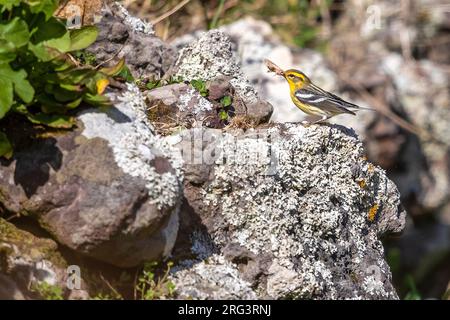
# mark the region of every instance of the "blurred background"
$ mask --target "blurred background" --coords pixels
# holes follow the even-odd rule
[[[386,254],[399,295],[403,299],[450,299],[450,115],[449,92],[450,54],[450,2],[441,0],[401,0],[395,1],[333,0],[247,0],[243,1],[231,0],[126,0],[122,2],[132,13],[153,23],[157,35],[179,49],[198,37],[201,32],[218,27],[231,37],[244,72],[258,90],[261,97],[271,102],[275,110],[271,121],[290,122],[302,120],[304,116],[290,101],[287,85],[284,81],[267,72],[262,60],[268,58],[284,69],[295,68],[302,70],[318,85],[360,105],[374,108],[378,112],[360,112],[357,117],[341,116],[333,118],[333,122],[354,128],[364,142],[369,160],[384,168],[400,190],[404,206],[409,214],[404,233],[384,239]]]

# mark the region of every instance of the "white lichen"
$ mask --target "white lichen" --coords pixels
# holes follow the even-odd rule
[[[178,270],[171,275],[171,280],[175,285],[178,297],[184,299],[211,299],[215,300],[232,299],[245,299],[243,300],[257,299],[255,292],[251,289],[250,284],[242,279],[236,265],[226,260],[221,255],[212,255],[206,260],[193,264],[190,269]]]
[[[154,33],[153,27],[151,23],[145,22],[138,18],[130,15],[127,9],[125,9],[122,5],[117,2],[114,2],[113,7],[114,11],[115,9],[115,14],[121,17],[122,18],[124,23],[129,26],[133,30],[137,32],[141,32],[148,35],[153,35]]]
[[[134,85],[128,84],[127,90],[116,98],[120,101],[104,112],[91,109],[82,112],[79,117],[84,126],[83,135],[90,139],[98,137],[106,140],[113,151],[116,163],[124,172],[134,177],[139,177],[145,181],[151,201],[160,209],[175,206],[179,200],[182,177],[182,159],[178,157],[179,153],[166,141],[162,138],[153,134],[152,127],[147,118],[145,112],[146,105],[138,88]],[[154,161],[156,157],[164,158],[169,162],[173,171],[158,173],[155,168]]]
[[[192,109],[192,114],[196,115],[203,112],[212,111],[213,107],[212,103],[200,95],[198,91],[193,88],[189,88],[187,91],[180,95],[177,106],[181,112],[186,111],[192,103],[194,106]]]
[[[397,221],[399,195],[394,185],[387,178],[383,170],[365,161],[362,145],[350,132],[342,132],[343,128],[288,126],[285,131],[275,128],[268,130],[268,136],[263,135],[237,139],[228,134],[220,141],[218,149],[222,152],[215,167],[215,180],[204,189],[203,196],[207,205],[219,207],[224,218],[233,231],[231,238],[218,231],[213,234],[213,239],[220,248],[232,241],[258,255],[269,254],[274,257],[270,270],[285,270],[271,273],[268,278],[267,292],[274,298],[299,297],[343,298],[343,294],[339,295],[340,285],[349,284],[349,275],[343,271],[344,266],[356,274],[362,273],[361,262],[369,257],[383,261],[383,248],[377,237],[378,231],[399,230],[403,227],[402,223],[388,220],[394,216]],[[356,289],[347,293],[348,297],[367,296],[372,293],[362,283],[353,285]],[[378,288],[376,292],[382,298],[396,297],[395,291]],[[369,216],[370,208],[375,205],[381,209],[374,221]],[[360,178],[365,181],[363,188],[358,182]]]
[[[257,101],[257,96],[256,92],[244,76],[239,66],[232,47],[231,41],[223,32],[216,30],[212,30],[203,34],[197,41],[182,49],[177,60],[176,65],[178,69],[176,75],[188,81],[198,79],[206,81],[214,79],[220,76],[231,76],[230,82],[233,86],[238,94],[243,98],[246,103],[253,103]]]

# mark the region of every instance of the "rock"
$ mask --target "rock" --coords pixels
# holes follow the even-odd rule
[[[243,74],[237,62],[230,39],[223,32],[216,30],[212,30],[204,34],[196,41],[181,50],[177,60],[172,71],[174,75],[188,81],[192,80],[215,81],[223,82],[223,77],[231,78],[229,82],[235,91],[233,99],[236,103],[236,114],[242,113],[249,117],[253,118],[257,124],[267,122],[273,111],[273,107],[267,102],[260,99],[253,88]],[[217,93],[213,91],[213,95],[217,95]]]
[[[343,115],[334,118],[329,122],[343,124],[354,129],[365,143],[369,159],[387,169],[396,183],[411,214],[431,212],[445,205],[449,200],[448,148],[450,135],[446,124],[450,121],[449,107],[448,80],[443,70],[432,62],[425,60],[414,63],[404,63],[403,57],[397,53],[389,53],[384,45],[382,33],[399,34],[395,32],[387,32],[384,28],[372,30],[373,34],[364,33],[365,19],[357,22],[361,29],[347,26],[346,31],[340,30],[330,44],[337,56],[330,56],[330,64],[321,53],[305,49],[295,49],[282,44],[275,35],[270,25],[263,21],[246,18],[222,27],[221,31],[229,35],[241,59],[243,73],[255,87],[261,97],[276,106],[271,120],[275,122],[302,121],[305,115],[293,105],[288,94],[289,90],[285,80],[267,72],[263,60],[267,58],[279,64],[284,68],[297,68],[303,70],[318,85],[364,107],[373,107],[365,101],[353,98],[346,92],[339,91],[337,76],[330,66],[334,66],[343,79],[350,78],[370,91],[396,113],[401,115],[420,128],[431,131],[432,136],[442,142],[419,140],[382,115],[376,112],[358,112],[357,116]],[[383,15],[381,23],[390,25],[393,21]],[[344,63],[339,60],[341,54],[352,57]],[[393,6],[388,2],[383,2],[382,6]],[[180,46],[180,42],[175,41],[174,45]],[[375,65],[373,61],[382,61]]]
[[[173,257],[181,256],[181,262],[173,271],[177,289],[183,297],[200,298],[216,298],[218,293],[223,298],[243,298],[234,294],[236,287],[247,288],[243,291],[260,298],[281,299],[291,298],[316,299],[397,299],[397,295],[391,283],[391,273],[385,260],[383,247],[379,238],[384,234],[401,231],[405,222],[405,213],[400,204],[400,195],[394,183],[387,178],[383,170],[366,161],[361,143],[352,131],[340,126],[312,126],[305,128],[299,125],[279,125],[269,128],[238,132],[234,135],[216,130],[196,128],[179,135],[175,145],[184,150],[190,142],[197,156],[183,152],[185,170],[189,171],[192,165],[209,166],[209,173],[190,181],[190,176],[185,177],[185,202],[181,211],[184,225],[179,233],[191,233],[178,244]],[[233,280],[227,294],[221,293],[214,283],[226,283],[230,276]]]
[[[176,127],[183,126],[190,127],[197,121],[202,123],[206,126],[212,126],[217,122],[218,118],[216,107],[196,90],[190,84],[180,83],[163,86],[147,92],[147,99],[149,107],[148,111],[150,120],[160,123],[167,126]]]
[[[86,50],[96,55],[96,60],[100,63],[111,60],[116,61],[125,56],[126,63],[135,78],[146,77],[153,77],[160,78],[165,74],[172,64],[176,56],[175,50],[155,36],[151,25],[144,22],[137,18],[130,16],[128,12],[121,5],[114,1],[110,1],[102,10],[101,20],[96,24],[99,29],[99,35],[95,43]]]
[[[16,147],[14,156],[10,161],[2,160],[0,170],[0,187],[1,201],[6,210],[38,219],[39,223],[60,243],[82,254],[122,267],[136,266],[147,260],[156,260],[169,255],[176,238],[178,227],[178,211],[182,177],[180,160],[176,159],[173,151],[162,139],[155,135],[145,113],[145,103],[137,87],[130,85],[127,91],[109,94],[115,106],[105,109],[86,109],[78,114],[79,125],[77,129],[64,134],[49,135],[45,137],[22,141],[20,135],[12,135]]]
[[[45,282],[50,285],[58,286],[62,289],[61,292],[67,295],[69,291],[65,285],[67,277],[66,271],[67,263],[57,250],[57,244],[53,241],[49,239],[38,238],[28,232],[17,229],[15,226],[0,217],[0,299],[11,299],[18,300],[38,298],[37,293],[29,290],[39,283]]]
[[[208,260],[189,265],[185,269],[178,267],[173,270],[174,276],[170,277],[174,283],[177,290],[178,297],[182,299],[195,299],[232,300],[240,299],[249,300],[256,300],[257,296],[250,286],[250,284],[242,279],[236,266],[229,262],[219,255],[213,255]]]

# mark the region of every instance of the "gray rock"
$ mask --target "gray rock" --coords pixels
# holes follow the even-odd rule
[[[181,50],[172,72],[177,76],[189,81],[194,79],[198,79],[208,81],[219,79],[226,77],[230,78],[230,83],[235,91],[234,101],[239,101],[237,108],[236,113],[242,113],[255,119],[257,123],[267,122],[273,111],[273,107],[267,102],[260,99],[255,91],[243,74],[237,61],[230,38],[220,31],[216,30],[211,30],[203,35],[196,41]]]
[[[110,1],[102,10],[102,19],[97,23],[100,33],[95,43],[86,50],[96,55],[97,61],[101,63],[109,60],[116,61],[125,56],[126,63],[135,78],[144,77],[162,77],[170,67],[176,57],[176,52],[171,46],[166,44],[154,35],[153,29],[151,25],[144,22],[137,18],[130,16],[128,12],[121,5],[114,1]]]
[[[198,158],[185,158],[185,167],[188,171],[191,165],[203,161],[210,164],[209,179],[201,183],[185,180],[185,220],[199,219],[206,229],[187,223],[191,229],[190,240],[183,244],[191,251],[192,257],[184,260],[174,274],[176,284],[183,296],[189,295],[195,298],[214,298],[214,290],[201,279],[196,287],[194,279],[199,279],[199,273],[215,274],[214,279],[223,279],[233,270],[237,270],[238,283],[248,283],[258,298],[351,299],[396,299],[397,295],[391,283],[391,273],[385,260],[383,247],[379,237],[383,234],[402,231],[405,221],[405,213],[401,207],[397,188],[386,176],[383,170],[366,161],[361,143],[352,131],[340,126],[313,126],[306,128],[299,125],[278,125],[268,129],[251,130],[235,135],[204,129],[192,129],[190,133],[198,138],[193,139],[184,134],[177,146],[185,148],[186,141],[197,141],[206,136]],[[214,261],[208,271],[203,271],[211,256]],[[228,295],[220,294],[222,298],[235,298],[231,290]],[[226,257],[225,262],[217,263],[217,256]]]
[[[196,90],[190,84],[181,83],[164,86],[151,90],[146,93],[149,107],[148,111],[150,120],[166,125],[170,125],[174,127],[184,126],[189,128],[197,122],[203,123],[206,126],[211,126],[218,121],[218,117],[216,107]]]
[[[176,238],[178,227],[178,208],[181,195],[181,162],[174,157],[173,152],[163,140],[154,135],[145,113],[146,106],[138,89],[130,85],[127,91],[110,95],[115,105],[104,110],[94,109],[83,110],[78,116],[79,128],[66,134],[34,140],[32,144],[28,143],[19,144],[11,161],[3,161],[0,170],[2,204],[8,211],[29,215],[38,219],[41,225],[51,233],[57,241],[78,252],[115,265],[125,267],[137,265],[146,260],[156,260],[169,255]]]
[[[242,279],[236,265],[226,260],[223,256],[217,255],[212,255],[207,261],[203,261],[185,266],[178,267],[171,271],[175,274],[170,278],[174,283],[177,290],[178,297],[182,299],[213,299],[211,300],[237,299],[252,300],[257,299],[257,296],[250,286],[250,283]]]

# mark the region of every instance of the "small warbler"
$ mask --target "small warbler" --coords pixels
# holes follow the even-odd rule
[[[352,103],[348,102],[333,94],[322,89],[314,84],[303,72],[293,69],[291,69],[284,71],[269,60],[265,60],[266,64],[269,70],[285,78],[289,85],[291,98],[293,102],[299,109],[310,115],[322,116],[320,117],[322,118],[312,123],[314,124],[322,122],[336,115],[345,113],[355,115],[355,111],[362,109],[372,110],[372,109],[360,107]]]

